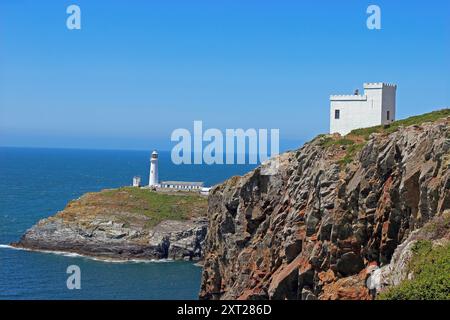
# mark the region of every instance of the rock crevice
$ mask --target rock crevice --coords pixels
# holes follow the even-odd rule
[[[351,162],[343,164],[341,160],[348,152],[346,144],[326,146],[326,137],[318,137],[298,150],[277,156],[278,169],[275,175],[262,175],[260,167],[240,178],[235,176],[212,190],[209,199],[208,217],[209,222],[205,248],[205,260],[200,295],[201,299],[368,299],[372,298],[365,282],[373,266],[383,267],[389,264],[397,247],[414,231],[449,208],[450,202],[449,152],[450,148],[449,118],[418,126],[402,127],[392,133],[372,134]]]

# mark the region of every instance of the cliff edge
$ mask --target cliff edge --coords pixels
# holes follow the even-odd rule
[[[147,189],[130,187],[115,189],[109,189],[98,192],[87,193],[78,199],[70,202],[65,209],[50,217],[40,221],[26,232],[17,243],[12,243],[14,247],[36,250],[71,252],[103,259],[123,260],[138,259],[148,260],[159,259],[199,260],[203,254],[202,249],[206,234],[207,220],[206,221],[207,198],[194,193],[172,192],[158,192]]]
[[[278,161],[278,168],[273,175],[263,175],[260,167],[242,177],[234,177],[210,191],[208,217],[209,222],[205,248],[205,256],[200,295],[202,299],[372,299],[376,293],[411,276],[406,269],[411,257],[412,242],[423,239],[435,246],[447,246],[450,238],[448,218],[450,205],[450,110],[447,109],[395,122],[391,125],[355,130],[345,137],[337,135],[321,135],[298,150],[282,154],[272,161]],[[437,231],[427,232],[425,226],[437,224],[442,227]],[[449,286],[449,276],[443,285]],[[439,219],[444,219],[448,223],[442,224]]]

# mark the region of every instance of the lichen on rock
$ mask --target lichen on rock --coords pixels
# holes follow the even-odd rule
[[[260,167],[240,178],[235,177],[212,189],[209,198],[208,218],[209,222],[205,248],[205,260],[200,295],[201,299],[369,299],[374,296],[365,283],[377,268],[389,265],[396,249],[416,230],[422,228],[426,222],[443,214],[450,206],[450,176],[449,171],[450,129],[447,109],[442,119],[405,126],[394,124],[392,128],[378,128],[354,132],[346,137],[323,135],[306,144],[300,150],[284,153],[278,157],[278,171],[272,175],[262,175]],[[435,119],[426,116],[419,119]],[[401,123],[411,124],[408,120]]]

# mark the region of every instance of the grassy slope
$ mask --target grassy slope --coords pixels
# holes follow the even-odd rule
[[[431,242],[426,240],[421,240],[416,243],[413,249],[414,255],[409,265],[409,271],[414,274],[413,280],[404,280],[401,284],[386,291],[380,294],[379,299],[398,300],[450,300],[450,245],[439,246],[433,247]]]
[[[438,299],[443,300],[450,300],[450,242],[441,240],[449,238],[450,222],[450,211],[446,211],[442,216],[436,218],[424,225],[417,235],[419,238],[413,248],[413,257],[407,267],[408,274],[414,274],[413,279],[403,281],[400,285],[390,288],[386,291],[381,293],[377,298],[379,299],[412,300],[434,300]],[[441,245],[433,245],[430,239],[439,240]]]
[[[446,117],[450,117],[450,109],[443,109],[441,110],[435,111],[428,113],[411,117],[393,122],[393,123],[387,126],[382,125],[368,128],[357,129],[352,131],[349,135],[355,135],[364,137],[366,141],[371,133],[391,133],[396,131],[400,127],[405,127],[413,125],[420,125],[426,122],[433,122]]]
[[[389,134],[395,132],[401,127],[405,127],[413,125],[420,125],[426,122],[433,122],[443,118],[450,117],[450,108],[436,111],[396,121],[388,125],[381,125],[372,127],[353,130],[347,135],[343,137],[327,135],[321,135],[317,138],[321,139],[320,144],[325,147],[336,147],[345,148],[346,152],[343,158],[339,159],[340,164],[345,165],[352,162],[357,152],[362,149],[372,133],[385,134]]]
[[[100,215],[113,215],[118,213],[129,213],[125,215],[121,214],[120,217],[124,223],[130,223],[137,222],[144,216],[148,228],[156,225],[163,220],[185,220],[193,217],[206,216],[207,208],[207,198],[192,192],[157,192],[147,189],[143,189],[131,187],[121,187],[123,188],[105,190],[98,192],[87,193],[79,199],[70,202],[64,210],[59,215],[67,220],[79,220],[84,219],[89,220]]]

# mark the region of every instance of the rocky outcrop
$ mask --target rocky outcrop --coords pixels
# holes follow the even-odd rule
[[[143,259],[148,260],[157,259],[196,260],[202,259],[203,247],[207,229],[207,220],[205,216],[200,214],[177,220],[162,220],[153,224],[151,215],[145,212],[146,203],[138,197],[131,197],[133,189],[129,188],[119,192],[103,191],[99,193],[89,193],[79,199],[68,204],[65,209],[54,216],[41,220],[24,234],[19,242],[11,245],[25,249],[71,252],[103,259],[125,260],[136,259]],[[152,191],[142,191],[139,194]],[[183,196],[173,195],[174,198]],[[170,203],[172,207],[177,203]],[[203,205],[199,204],[200,210]]]
[[[396,249],[405,239],[431,219],[439,216],[450,207],[450,141],[449,118],[418,126],[400,127],[396,130],[373,133],[368,139],[350,135],[343,139],[337,136],[320,136],[297,151],[285,153],[272,160],[278,169],[271,175],[264,175],[261,167],[242,177],[235,177],[216,187],[210,192],[208,214],[209,222],[205,248],[205,256],[200,295],[203,299],[372,299],[372,294],[366,286],[366,280],[380,267],[389,265]]]
[[[370,270],[366,283],[368,288],[372,291],[373,294],[382,292],[382,291],[399,285],[407,279],[410,280],[414,278],[414,273],[409,266],[414,256],[414,246],[420,241],[427,240],[434,246],[444,246],[450,244],[450,231],[449,227],[450,221],[450,208],[442,214],[434,217],[421,228],[413,231],[395,250],[390,263],[380,268],[375,267]]]
[[[145,230],[141,228],[129,227],[122,223],[98,219],[86,226],[67,224],[61,219],[48,220],[44,219],[25,233],[18,243],[14,243],[12,246],[36,250],[71,252],[93,257],[118,260],[141,259],[149,260],[154,259],[197,260],[201,258],[203,241],[206,235],[207,222],[205,218],[188,221],[163,221],[151,230]]]

